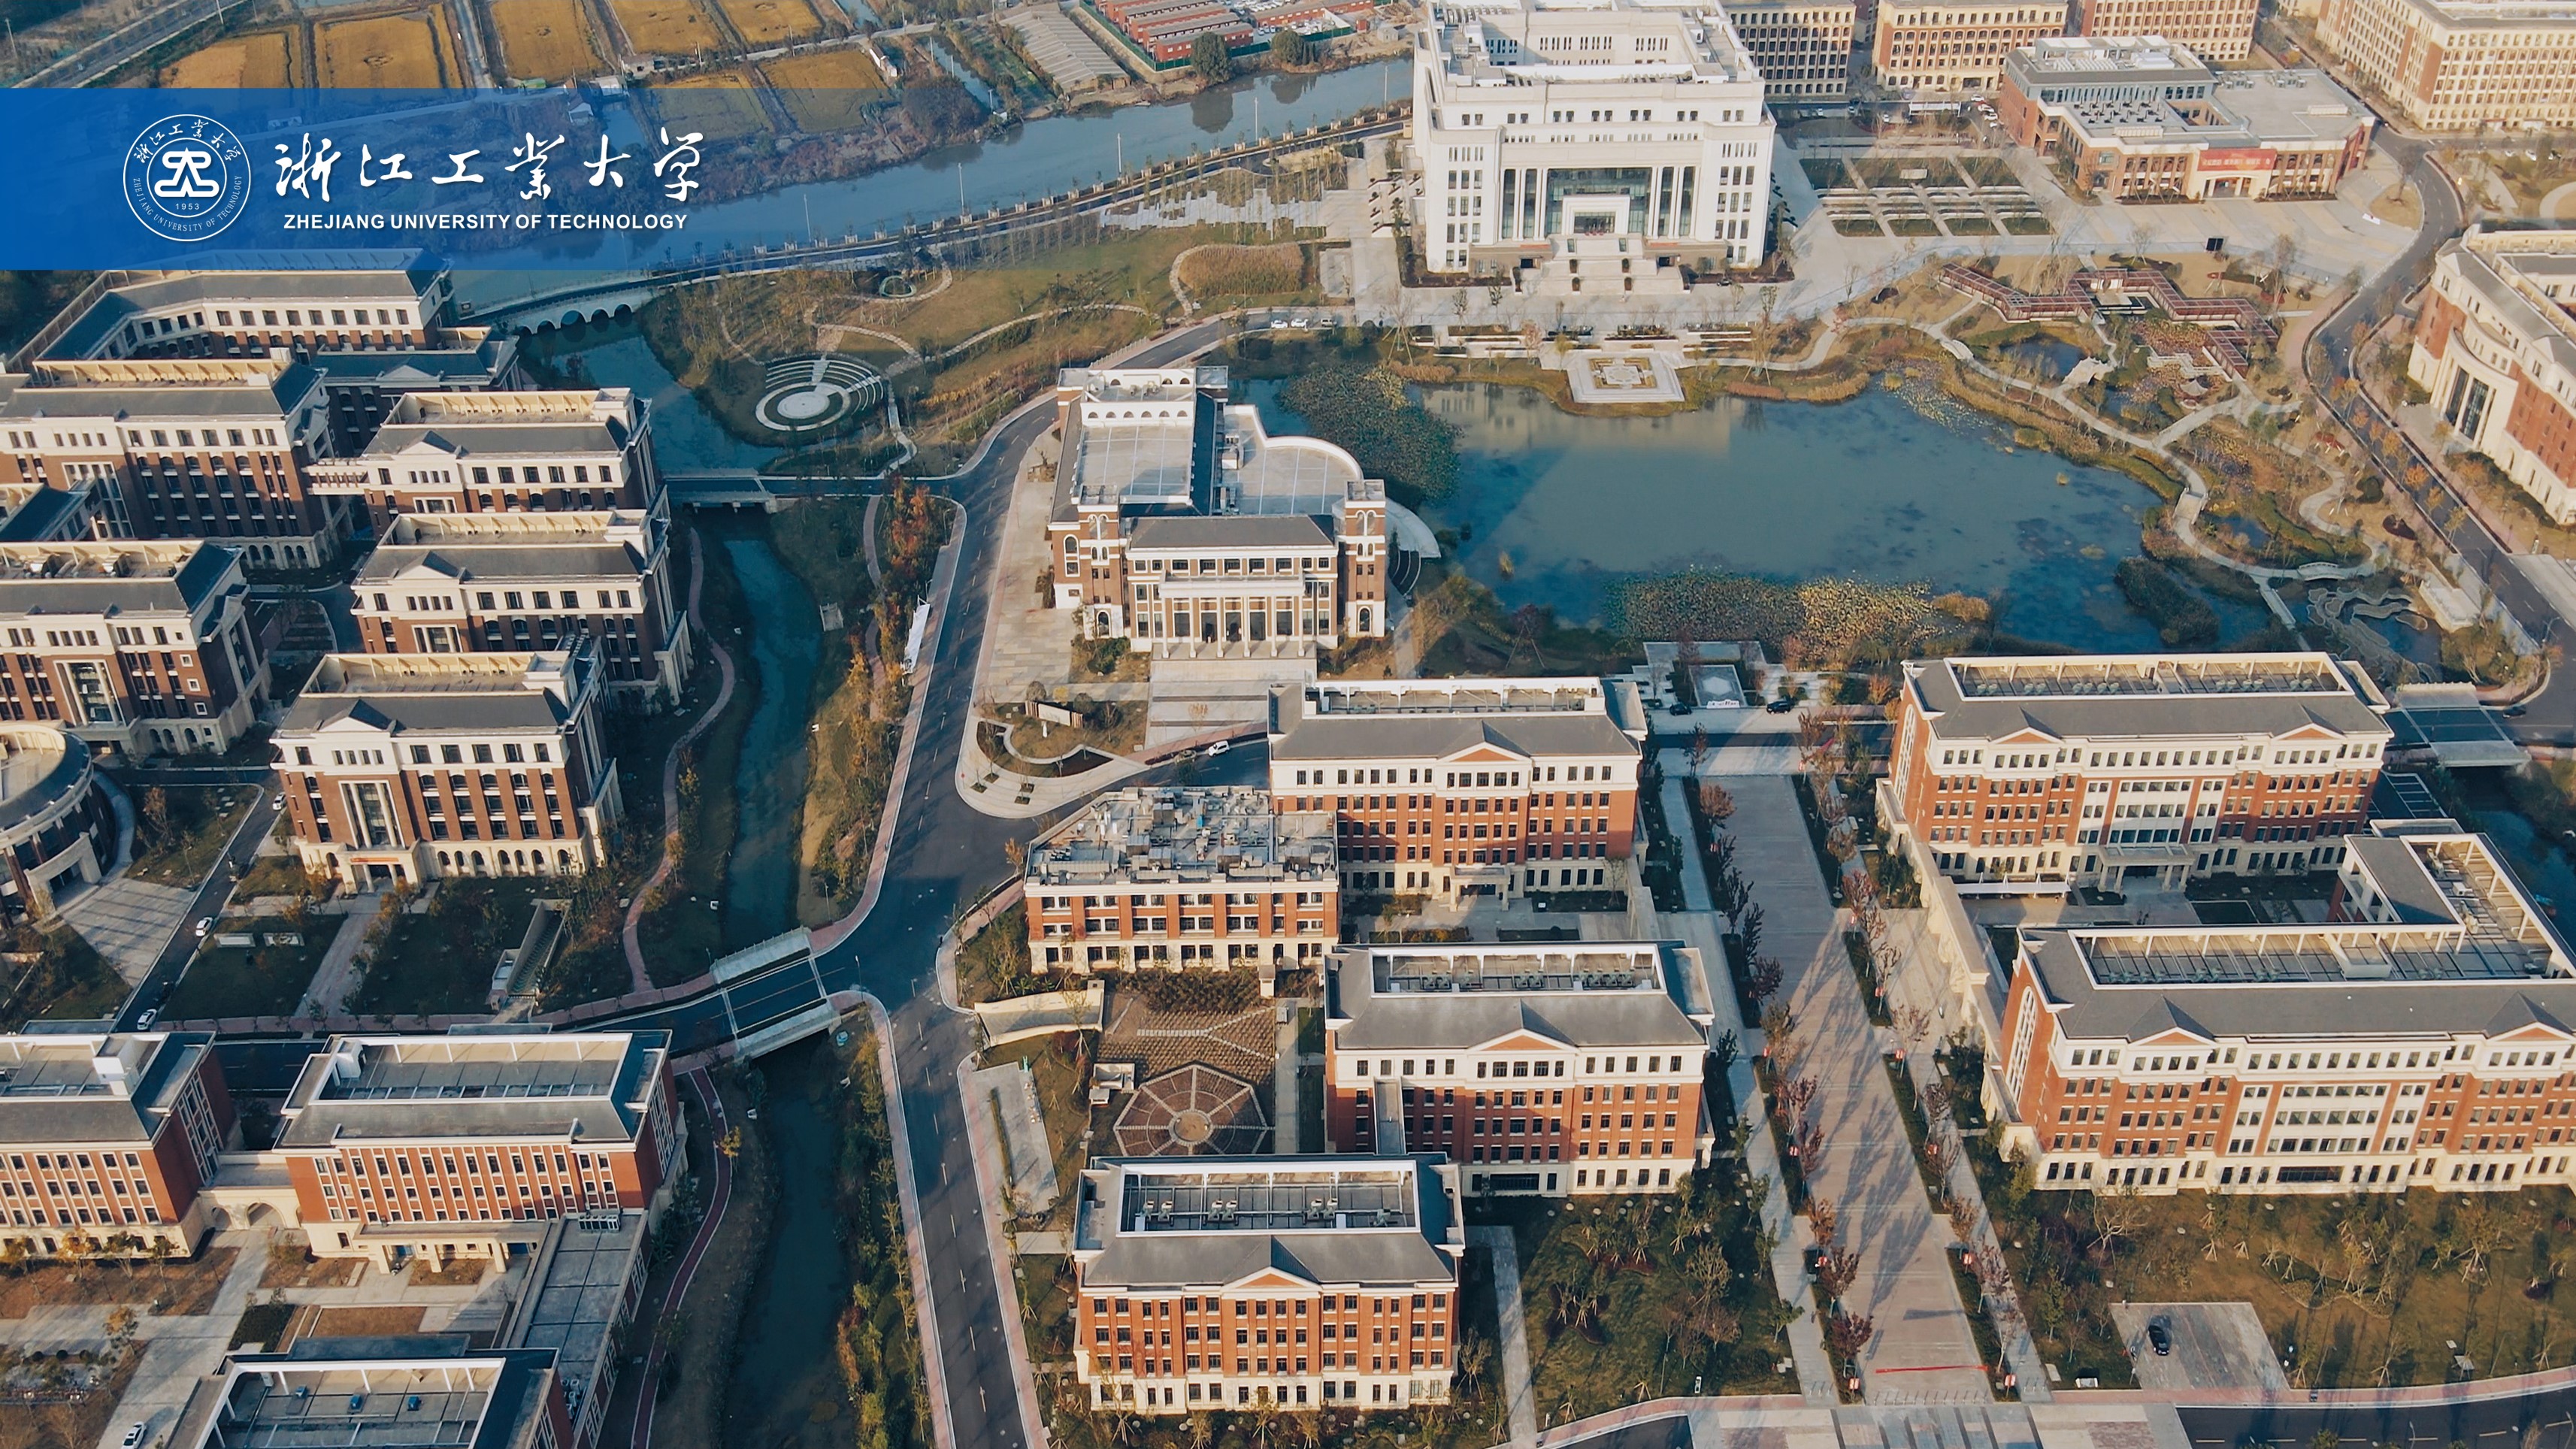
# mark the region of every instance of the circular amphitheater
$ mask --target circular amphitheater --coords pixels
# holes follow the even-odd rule
[[[837,354],[817,354],[770,361],[763,369],[764,392],[754,407],[760,424],[780,433],[814,432],[838,426],[874,401],[882,388],[882,377],[864,361]]]
[[[1203,1155],[1232,1156],[1258,1153],[1266,1149],[1270,1128],[1252,1085],[1208,1066],[1192,1064],[1142,1082],[1110,1130],[1119,1156],[1169,1157]]]

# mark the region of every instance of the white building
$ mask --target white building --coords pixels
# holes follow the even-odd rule
[[[1412,143],[1421,178],[1416,219],[1424,267],[1439,273],[1500,272],[1566,258],[1573,290],[1634,291],[1640,274],[1682,265],[1695,270],[1757,266],[1765,256],[1774,124],[1764,107],[1764,81],[1726,14],[1716,3],[1661,3],[1657,0],[1521,0],[1517,3],[1437,4],[1415,39]]]

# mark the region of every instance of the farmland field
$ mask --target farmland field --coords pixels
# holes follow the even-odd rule
[[[797,55],[765,63],[764,70],[784,106],[804,131],[818,133],[853,129],[866,123],[871,106],[892,99],[893,93],[864,51],[854,46]]]
[[[662,124],[676,135],[684,130],[701,132],[711,140],[724,141],[757,134],[768,129],[767,119],[749,77],[740,68],[713,72],[651,87],[649,95]]]
[[[749,46],[758,48],[801,39],[820,33],[824,23],[809,0],[718,0],[725,15]]]
[[[159,84],[172,88],[273,88],[289,86],[293,36],[283,31],[268,31],[222,39],[162,69]]]
[[[327,87],[437,88],[454,82],[455,73],[443,6],[423,11],[319,24],[314,32],[320,85]]]
[[[580,0],[491,0],[489,8],[498,35],[504,68],[511,78],[555,82],[594,75],[606,69]]]
[[[715,53],[723,44],[709,12],[694,0],[611,0],[612,8],[634,51],[646,55],[686,56]]]

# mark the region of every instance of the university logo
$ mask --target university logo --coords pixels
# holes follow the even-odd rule
[[[126,150],[122,186],[131,211],[143,226],[160,237],[177,242],[204,242],[225,230],[246,209],[253,183],[251,164],[241,141],[222,123],[196,114],[164,118],[145,129]]]

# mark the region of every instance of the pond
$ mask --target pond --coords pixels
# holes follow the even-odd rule
[[[2127,607],[2113,578],[2120,560],[2139,553],[2142,521],[2157,495],[2128,477],[2013,444],[2007,429],[1944,398],[1872,387],[1847,403],[1823,404],[1727,399],[1693,412],[1646,419],[1568,415],[1531,389],[1476,385],[1421,388],[1416,396],[1459,433],[1459,484],[1450,498],[1425,510],[1429,523],[1462,534],[1464,567],[1510,605],[1544,603],[1570,622],[1602,622],[1618,580],[1693,568],[1794,580],[1830,575],[1965,591],[1999,601],[2001,628],[2026,639],[2091,650],[2130,651],[2156,647],[2155,627]],[[2261,626],[2260,609],[2214,599],[2229,638]],[[1265,383],[1250,392],[1279,428],[1302,428]]]
[[[821,646],[816,607],[808,591],[762,535],[722,538],[752,620],[750,649],[760,692],[741,741],[736,794],[738,814],[734,846],[727,863],[725,938],[727,949],[740,949],[771,937],[795,924],[799,871],[799,831],[809,769],[806,723],[810,716],[809,690],[819,665]]]

